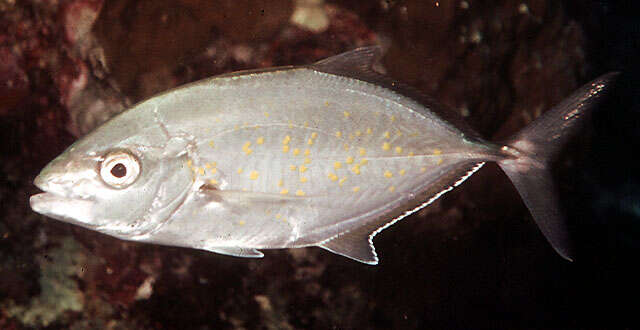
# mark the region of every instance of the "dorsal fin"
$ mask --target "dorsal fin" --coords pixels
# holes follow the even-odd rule
[[[310,67],[316,70],[329,73],[351,77],[375,75],[380,75],[375,73],[372,68],[375,63],[381,59],[382,55],[382,48],[379,46],[368,46],[359,48],[327,58],[310,65]]]
[[[482,140],[482,137],[464,120],[460,114],[453,109],[445,105],[440,103],[416,89],[378,72],[373,69],[374,65],[382,59],[383,55],[383,51],[381,46],[369,46],[356,49],[324,59],[308,66],[311,69],[318,71],[351,78],[363,81],[389,89],[414,100],[426,107],[429,111],[433,112],[456,128],[462,131],[468,137]]]

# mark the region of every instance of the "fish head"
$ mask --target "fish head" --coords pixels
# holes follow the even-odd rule
[[[156,125],[125,125],[132,119],[120,116],[109,122],[75,143],[45,167],[35,179],[34,184],[45,192],[31,196],[30,203],[33,210],[49,217],[124,239],[139,240],[167,220],[175,209],[181,205],[193,185],[194,175],[187,165],[186,141],[166,136],[166,131]]]

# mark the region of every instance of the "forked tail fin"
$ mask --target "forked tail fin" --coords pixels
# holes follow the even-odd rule
[[[551,178],[550,163],[568,140],[592,110],[618,73],[608,73],[587,84],[533,122],[508,140],[506,146],[519,157],[500,161],[499,165],[508,176],[515,186],[540,229],[555,250],[564,258],[572,260],[572,245],[569,235],[566,222],[560,208],[557,193]]]

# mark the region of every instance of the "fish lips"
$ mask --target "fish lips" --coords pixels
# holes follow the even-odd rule
[[[80,219],[89,217],[94,204],[93,201],[68,197],[49,192],[45,192],[30,196],[30,205],[33,211],[55,219],[84,226],[96,226]]]
[[[68,196],[66,192],[61,189],[57,189],[57,185],[51,183],[40,175],[39,175],[33,183],[44,192],[30,196],[30,205],[33,211],[58,220],[86,227],[94,227],[99,225],[92,222],[92,212],[95,202],[90,199],[81,198],[77,196]]]

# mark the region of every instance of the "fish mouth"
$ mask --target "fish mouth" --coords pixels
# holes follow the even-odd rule
[[[56,206],[61,206],[68,205],[75,202],[79,200],[79,199],[67,197],[56,193],[50,192],[43,192],[30,196],[30,206],[35,212],[42,213],[46,212]]]
[[[68,222],[86,227],[94,227],[90,222],[94,201],[76,196],[69,196],[61,188],[56,185],[44,180],[39,175],[33,183],[44,192],[32,195],[29,200],[31,209],[36,212],[60,221]]]

